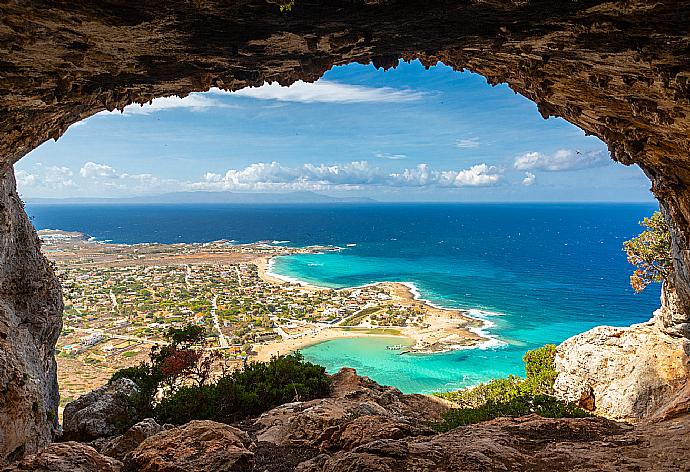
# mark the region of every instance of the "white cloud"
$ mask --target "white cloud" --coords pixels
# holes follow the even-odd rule
[[[194,112],[200,112],[215,108],[239,108],[235,105],[232,105],[207,94],[203,93],[192,93],[183,98],[176,96],[163,97],[155,99],[151,102],[142,105],[135,103],[124,108],[123,115],[148,115],[153,113],[175,109],[187,109]],[[96,115],[102,115],[109,116],[114,114],[121,115],[117,109],[111,112],[107,111],[100,112]]]
[[[367,161],[354,161],[349,163],[328,165],[324,164],[306,164],[295,167],[284,166],[277,162],[252,164],[242,169],[230,169],[224,174],[209,172],[203,175],[202,180],[185,184],[188,189],[225,190],[285,190],[308,189],[314,190],[335,189],[359,189],[365,186],[405,187],[457,187],[488,186],[496,184],[502,177],[499,169],[485,164],[478,164],[467,169],[458,171],[451,170],[441,171],[431,169],[429,165],[424,163],[412,168],[406,168],[398,172],[388,172],[376,167],[372,167]]]
[[[118,178],[119,176],[116,170],[112,167],[105,164],[101,164],[89,161],[80,169],[80,175],[85,178]]]
[[[538,169],[548,171],[561,171],[574,170],[602,166],[611,162],[606,151],[591,151],[583,153],[579,151],[561,149],[552,154],[545,154],[538,152],[529,152],[515,158],[514,167],[519,170],[533,170]]]
[[[250,87],[231,93],[236,96],[265,100],[273,100],[289,102],[295,102],[312,103],[316,102],[325,103],[402,102],[416,101],[422,98],[425,94],[417,91],[406,89],[396,89],[388,87],[369,87],[357,85],[344,84],[322,80],[312,83],[298,81],[287,87],[282,87],[277,83],[265,84],[259,87]]]
[[[522,181],[523,186],[530,186],[534,184],[536,179],[536,175],[533,173],[529,172],[525,172],[525,177]]]
[[[456,146],[460,148],[477,148],[480,146],[480,142],[478,137],[470,137],[472,138],[460,139],[456,141]]]
[[[19,170],[15,172],[18,188],[28,188],[26,187],[59,190],[78,187],[71,178],[73,175],[73,171],[67,167],[61,166],[53,166],[45,167],[41,164],[37,162],[32,173],[23,170]]]
[[[457,172],[450,171],[442,172],[440,182],[442,186],[452,186],[456,187],[475,186],[489,186],[495,184],[500,180],[501,176],[497,168],[483,163],[472,166],[468,169]]]
[[[402,154],[381,153],[375,153],[374,155],[379,158],[391,160],[399,160],[406,159],[408,155]]]
[[[31,174],[23,170],[18,170],[15,174],[17,185],[19,187],[31,187],[36,185],[38,179],[35,174]]]

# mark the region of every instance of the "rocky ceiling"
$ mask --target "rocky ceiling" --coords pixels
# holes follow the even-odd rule
[[[690,1],[501,0],[176,0],[56,0],[50,1],[0,0],[0,289],[0,462],[37,449],[48,441],[54,426],[41,410],[57,409],[57,388],[52,348],[60,331],[62,307],[59,285],[39,251],[39,244],[17,196],[11,164],[46,140],[59,138],[70,125],[104,109],[110,110],[172,94],[182,95],[215,87],[232,90],[273,80],[286,85],[299,79],[313,81],[334,65],[369,61],[380,67],[394,67],[400,58],[431,64],[441,61],[459,70],[465,68],[484,75],[491,84],[504,82],[536,103],[543,117],[560,116],[606,142],[615,160],[640,166],[652,180],[652,188],[672,222],[676,276],[666,287],[659,322],[668,333],[690,337],[690,192]]]

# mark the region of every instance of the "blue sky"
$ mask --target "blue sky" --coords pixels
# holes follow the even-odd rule
[[[649,182],[639,169],[611,162],[605,144],[561,119],[542,119],[533,103],[502,85],[492,88],[481,75],[455,72],[443,64],[426,70],[417,61],[386,72],[358,64],[334,68],[315,84],[298,83],[288,88],[274,84],[232,93],[218,91],[156,100],[152,105],[127,107],[124,114],[103,112],[71,127],[57,142],[46,142],[15,165],[19,189],[24,198],[81,196],[112,197],[157,194],[176,191],[221,190],[241,192],[278,192],[308,190],[336,196],[367,196],[386,201],[650,201]]]

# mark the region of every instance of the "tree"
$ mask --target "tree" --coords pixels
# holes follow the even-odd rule
[[[671,276],[673,269],[671,250],[671,238],[668,224],[660,211],[656,211],[652,216],[644,219],[639,225],[646,228],[641,234],[624,243],[624,249],[628,257],[628,261],[637,268],[630,277],[630,284],[637,294],[645,289],[651,282],[664,282]]]

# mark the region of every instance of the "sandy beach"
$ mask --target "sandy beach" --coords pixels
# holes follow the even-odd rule
[[[330,326],[315,325],[312,331],[299,336],[263,344],[257,344],[254,348],[256,354],[252,360],[265,361],[276,355],[285,354],[316,344],[334,339],[378,336],[389,337],[393,336],[401,338],[401,344],[410,345],[409,352],[424,353],[431,353],[475,347],[492,340],[481,334],[481,329],[484,325],[484,321],[468,316],[467,311],[437,307],[419,298],[414,285],[398,282],[382,282],[373,285],[385,288],[392,297],[390,304],[397,304],[408,307],[422,309],[426,315],[423,323],[417,325],[381,327],[365,321],[354,327]],[[267,282],[283,285],[291,280],[281,278],[270,272],[270,257],[261,256],[252,261],[257,265],[259,276]],[[324,290],[325,288],[300,282],[301,287],[308,290]]]

